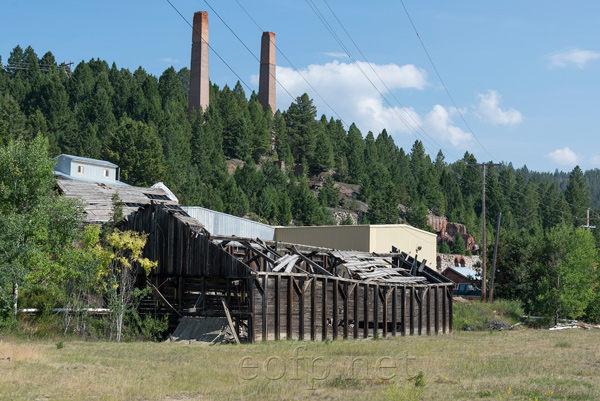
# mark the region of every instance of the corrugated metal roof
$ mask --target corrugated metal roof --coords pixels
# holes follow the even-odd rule
[[[477,280],[481,280],[481,276],[474,270],[466,267],[456,266],[449,266],[448,269],[452,269],[452,270],[466,278],[471,278]]]
[[[275,240],[275,228],[271,226],[250,220],[200,207],[194,207],[188,206],[181,208],[192,217],[198,220],[205,228],[209,232],[213,235],[230,236],[234,236],[246,238],[259,238],[265,240]]]

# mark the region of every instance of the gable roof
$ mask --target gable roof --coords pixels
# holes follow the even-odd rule
[[[66,154],[62,154],[52,159],[55,160],[62,157],[68,159],[72,161],[79,161],[89,163],[97,164],[110,167],[118,168],[118,165],[115,164],[107,161],[96,159],[87,158],[83,157],[70,155]]]
[[[481,276],[474,270],[466,267],[456,266],[450,266],[446,269],[452,269],[453,271],[467,279],[481,280]]]

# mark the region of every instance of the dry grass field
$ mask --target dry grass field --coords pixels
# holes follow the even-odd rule
[[[14,339],[0,339],[0,400],[195,400],[267,400],[315,398],[333,400],[422,400],[435,399],[596,400],[600,399],[600,331],[569,330],[557,331],[538,330],[515,332],[457,332],[446,336],[400,337],[392,339],[339,341],[321,343],[286,341],[252,345],[206,345],[174,343],[143,343],[71,342],[29,341]]]

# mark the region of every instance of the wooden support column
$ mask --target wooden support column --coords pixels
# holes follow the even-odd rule
[[[427,335],[431,335],[431,314],[432,316],[431,309],[432,305],[431,300],[431,293],[430,288],[432,287],[427,287],[426,291],[427,297],[426,296],[427,301],[426,318],[427,320],[426,325]]]
[[[326,340],[328,335],[327,320],[327,308],[328,304],[327,300],[328,290],[328,280],[325,276],[321,281],[322,285],[321,287],[322,289],[322,308],[321,306],[322,312],[322,341]]]
[[[434,299],[435,305],[434,309],[435,323],[434,325],[436,334],[439,334],[440,325],[439,324],[440,317],[439,314],[439,287],[437,284],[434,288]]]
[[[446,289],[448,294],[449,314],[449,324],[448,333],[451,333],[453,329],[453,303],[452,292],[452,288],[446,285]]]
[[[264,291],[262,299],[262,340],[267,342],[268,338],[268,314],[269,310],[268,305],[268,276],[266,273],[262,278]]]
[[[254,343],[256,334],[255,331],[255,312],[254,307],[255,303],[254,296],[254,288],[255,286],[254,281],[254,277],[250,276],[246,281],[248,290],[248,310],[249,314],[248,321],[248,339],[250,343]]]
[[[293,277],[288,275],[287,286],[287,297],[286,330],[286,338],[288,339],[292,338],[293,301]]]
[[[413,335],[415,334],[415,324],[414,326],[415,320],[415,288],[413,284],[410,289],[410,309],[409,313],[410,317],[410,334]]]
[[[332,330],[333,332],[333,339],[336,340],[338,336],[338,322],[339,318],[338,313],[338,304],[339,292],[338,279],[332,280],[333,294],[333,304],[332,302],[333,310]]]
[[[359,328],[359,288],[360,288],[358,283],[354,284],[353,287],[354,305],[353,312],[354,325],[353,330],[353,336],[355,339],[358,338]]]
[[[364,301],[363,318],[363,338],[368,338],[369,326],[369,304],[368,300],[369,292],[369,285],[364,283],[363,288]]]
[[[442,325],[443,329],[442,329],[444,334],[448,333],[447,328],[447,294],[446,287],[444,287],[442,294]]]
[[[280,340],[280,277],[278,273],[275,277],[275,286],[274,313],[274,323],[275,327],[274,328],[275,340]]]
[[[344,282],[343,305],[343,339],[347,339],[349,335],[349,294],[349,285],[347,281]]]
[[[405,336],[408,334],[408,330],[406,322],[406,286],[402,286],[401,293],[401,319],[402,331],[402,335]]]
[[[298,331],[298,336],[299,340],[304,340],[304,315],[305,311],[304,298],[304,282],[301,282],[302,285],[300,286],[301,290],[299,293],[298,298],[299,310]]]
[[[379,293],[379,287],[380,286],[376,285],[373,288],[373,336],[380,335],[378,331],[378,315]]]
[[[387,305],[388,297],[390,293],[389,290],[389,286],[385,286],[384,288],[383,301],[382,317],[383,323],[383,337],[387,337],[388,333],[388,309]]]
[[[397,285],[394,285],[392,291],[392,336],[396,336],[397,330],[397,297],[398,293],[397,289]]]
[[[311,309],[310,326],[311,324],[310,331],[310,337],[312,341],[316,340],[316,284],[317,278],[313,277],[311,280]]]

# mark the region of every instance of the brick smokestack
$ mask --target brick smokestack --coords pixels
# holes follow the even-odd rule
[[[208,14],[206,11],[194,12],[191,59],[189,99],[189,110],[207,110],[209,103],[209,62],[208,64],[209,50]]]
[[[275,56],[276,52],[275,41],[275,34],[272,32],[263,32],[261,43],[260,75],[259,78],[259,90],[258,99],[264,110],[266,110],[269,105],[273,113],[276,111],[276,80],[275,76],[276,70],[276,65]]]

